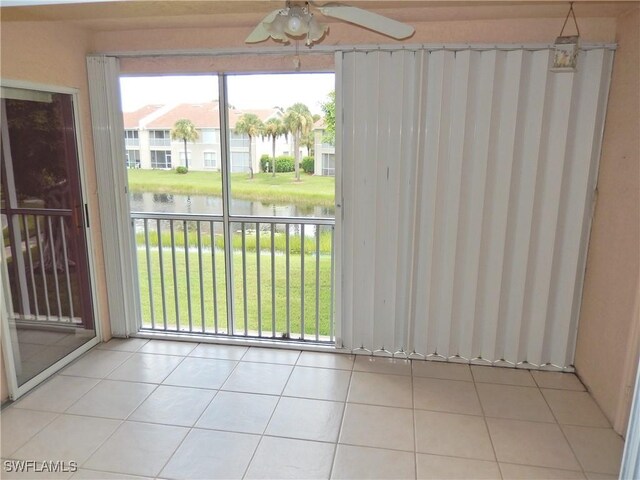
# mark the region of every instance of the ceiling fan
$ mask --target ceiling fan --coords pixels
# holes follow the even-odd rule
[[[266,40],[270,37],[287,44],[291,38],[298,39],[306,37],[305,43],[309,46],[322,39],[328,29],[328,25],[318,22],[310,9],[310,1],[303,4],[297,4],[287,1],[286,7],[269,13],[255,28],[246,39],[245,43],[257,43]],[[323,5],[312,4],[323,16],[336,18],[371,30],[396,39],[405,39],[412,35],[415,30],[412,26],[360,8],[344,5],[331,3]]]

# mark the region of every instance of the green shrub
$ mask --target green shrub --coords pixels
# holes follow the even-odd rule
[[[281,156],[276,158],[276,172],[282,172],[280,173],[289,172],[293,172],[295,169],[295,159],[290,156]]]
[[[184,174],[188,173],[188,169],[184,166],[178,166],[175,171],[176,171],[177,174]]]
[[[263,154],[260,159],[260,170],[265,173],[270,172],[271,172],[272,157],[267,154]]]
[[[309,156],[305,156],[301,162],[301,166],[304,172],[308,174],[313,174],[314,172],[314,158]]]
[[[290,156],[280,156],[276,158],[276,172],[284,173],[287,172],[293,172],[295,169],[294,162],[294,158]],[[271,173],[273,158],[266,154],[263,154],[260,159],[260,171],[264,173]]]

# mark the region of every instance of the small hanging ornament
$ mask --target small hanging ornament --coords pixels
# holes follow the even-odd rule
[[[579,30],[573,7],[573,2],[571,2],[569,11],[562,27],[560,34],[555,41],[555,48],[553,61],[553,65],[550,71],[559,72],[573,72],[576,70],[579,48]],[[562,36],[570,15],[573,18],[577,34],[570,36]]]

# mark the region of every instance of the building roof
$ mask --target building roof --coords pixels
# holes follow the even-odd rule
[[[183,119],[191,120],[197,128],[220,128],[219,115],[219,103],[215,102],[192,104],[184,103],[169,107],[154,105],[148,105],[134,112],[124,113],[124,119],[125,128],[134,129],[142,125],[148,129],[171,129],[178,120]],[[229,113],[229,124],[232,129],[243,114],[252,113],[257,115],[263,122],[277,114],[277,109],[249,109],[245,110],[231,109]],[[166,108],[165,113],[157,112],[161,108]]]
[[[132,129],[138,128],[140,123],[144,118],[149,116],[159,110],[164,105],[147,105],[132,112],[123,112],[124,126],[125,128]]]

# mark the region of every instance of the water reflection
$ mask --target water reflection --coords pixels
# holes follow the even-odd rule
[[[144,212],[210,214],[222,215],[222,198],[208,195],[189,195],[146,192],[142,193],[136,192],[131,194],[130,201],[131,211],[138,212]],[[335,207],[327,207],[296,205],[283,205],[238,199],[232,199],[230,207],[231,215],[254,216],[300,217],[310,217],[333,218],[335,214]]]

